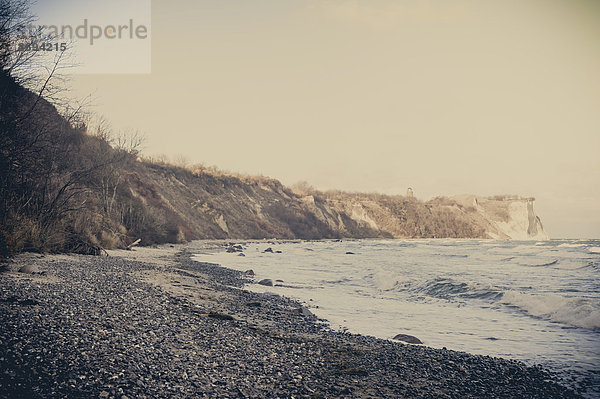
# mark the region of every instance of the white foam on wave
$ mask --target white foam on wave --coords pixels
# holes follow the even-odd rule
[[[497,245],[489,249],[487,253],[500,254],[504,254],[508,253],[512,254],[529,255],[538,254],[544,251],[546,249],[543,247],[534,245],[526,244],[521,244],[519,245],[502,247]]]
[[[566,262],[561,262],[556,265],[556,268],[560,269],[571,270],[575,270],[582,269],[589,266],[590,265],[589,263],[579,262],[568,261]]]
[[[557,265],[560,261],[557,259],[547,260],[543,260],[535,258],[534,259],[519,263],[523,266],[530,267],[544,267]]]
[[[591,299],[585,298],[570,298],[557,295],[537,295],[527,294],[515,291],[506,291],[501,300],[503,304],[516,306],[533,316],[567,324],[578,327],[593,329],[600,329],[600,303]]]
[[[384,291],[392,290],[394,288],[399,284],[400,284],[402,279],[395,273],[389,271],[381,270],[377,270],[373,276],[373,280],[378,289]]]
[[[589,250],[588,251],[592,253],[596,253],[600,254],[600,247],[591,247],[587,249]]]
[[[564,243],[559,245],[556,247],[563,248],[573,248],[584,247],[587,245],[585,244],[578,244]]]

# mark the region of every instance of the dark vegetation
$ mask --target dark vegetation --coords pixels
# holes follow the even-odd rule
[[[25,42],[41,42],[49,39],[42,31],[30,32],[28,26],[32,21],[27,2],[19,0],[0,0],[0,255],[4,256],[21,251],[60,251],[96,253],[109,241],[122,240],[128,228],[137,228],[136,204],[119,190],[120,171],[136,159],[137,140],[111,141],[102,128],[91,135],[79,108],[73,108],[63,103],[64,113],[60,114],[51,102],[60,103],[60,85],[62,81],[59,72],[63,65],[62,53],[50,63],[41,59],[37,51],[20,51],[17,44]]]
[[[138,205],[119,188],[120,173],[136,159],[135,146],[112,146],[103,136],[88,134],[85,124],[71,121],[59,115],[55,107],[20,85],[9,75],[3,72],[0,76],[0,175],[0,250],[4,255],[26,250],[35,251],[66,251],[90,253],[98,252],[100,246],[118,238],[125,232],[121,227],[137,228],[139,215],[134,211]]]

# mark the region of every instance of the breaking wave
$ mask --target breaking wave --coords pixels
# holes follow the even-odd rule
[[[575,248],[584,247],[587,245],[585,244],[578,244],[564,243],[557,246],[559,248]]]
[[[431,297],[449,300],[454,298],[461,299],[481,299],[494,300],[502,297],[502,291],[491,286],[477,283],[467,282],[459,282],[452,279],[444,278],[436,278],[436,279],[413,285],[408,287],[408,291],[419,294],[423,294]]]
[[[539,295],[529,294],[511,290],[505,291],[497,287],[471,282],[461,282],[446,278],[438,278],[423,282],[405,280],[400,281],[391,273],[377,273],[372,278],[380,290],[390,290],[395,289],[439,299],[450,300],[478,299],[518,308],[527,314],[531,316],[569,325],[593,330],[600,329],[600,301],[587,298],[578,298],[566,297],[556,294]],[[558,262],[550,262],[554,264]]]
[[[559,263],[559,261],[558,259],[554,259],[554,260],[546,262],[536,263],[520,263],[521,266],[530,267],[543,267],[555,265]]]
[[[593,329],[600,329],[600,303],[591,299],[585,298],[571,298],[558,295],[535,295],[514,291],[508,291],[504,293],[500,302],[506,305],[518,307],[529,315],[582,328]]]

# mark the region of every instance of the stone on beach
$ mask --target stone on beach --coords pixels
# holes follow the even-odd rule
[[[30,264],[28,264],[19,268],[18,271],[20,273],[29,274],[33,274],[38,273],[38,268]]]
[[[209,317],[220,320],[234,320],[234,318],[233,316],[217,312],[210,312],[208,316]]]
[[[414,336],[405,334],[398,334],[392,339],[405,342],[412,344],[423,344],[423,342],[418,338]]]

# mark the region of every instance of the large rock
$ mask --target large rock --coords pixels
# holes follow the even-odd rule
[[[266,286],[273,286],[273,280],[271,279],[264,279],[260,281],[259,280],[258,284]]]
[[[294,312],[301,315],[306,317],[310,317],[313,316],[313,313],[305,307],[303,306],[295,309]]]
[[[33,274],[38,273],[38,269],[35,266],[31,265],[25,265],[18,269],[19,274],[20,273],[29,274]]]
[[[217,312],[210,312],[208,316],[209,317],[219,320],[225,320],[229,321],[234,320],[234,317],[233,316]]]
[[[424,344],[421,340],[416,337],[410,335],[404,334],[398,334],[392,339],[396,340],[401,341],[408,343],[415,344]]]

